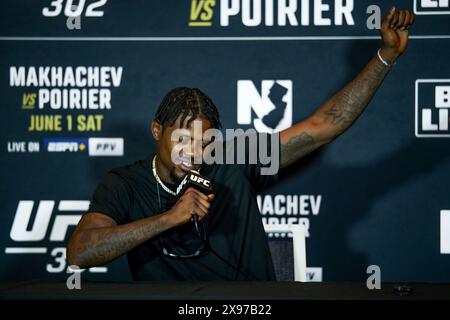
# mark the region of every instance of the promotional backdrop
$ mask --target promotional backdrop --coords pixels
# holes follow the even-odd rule
[[[449,126],[450,90],[450,3],[444,0],[377,1],[359,0],[63,0],[5,0],[0,3],[1,182],[0,243],[0,281],[40,279],[52,280],[66,277],[65,246],[99,181],[110,168],[134,162],[151,154],[155,146],[150,131],[150,124],[160,100],[172,88],[180,86],[198,87],[210,96],[218,107],[224,128],[253,128],[270,132],[279,131],[305,118],[356,75],[380,48],[379,26],[381,17],[392,4],[401,9],[414,9],[417,15],[407,51],[397,62],[363,115],[344,135],[283,172],[281,182],[257,197],[264,223],[300,223],[306,227],[308,277],[309,281],[366,281],[368,265],[380,266],[382,281],[405,282],[450,282],[450,133]],[[121,258],[104,267],[85,270],[83,278],[95,280],[130,281],[126,258]],[[271,125],[260,120],[272,110],[284,107],[287,111]],[[275,87],[283,95],[268,95]]]

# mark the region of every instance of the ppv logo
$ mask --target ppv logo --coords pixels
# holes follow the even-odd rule
[[[54,259],[54,263],[50,263],[46,265],[46,271],[50,273],[59,273],[66,270],[66,252],[65,245],[68,228],[76,225],[81,218],[81,214],[64,214],[64,212],[83,212],[87,210],[89,206],[89,201],[81,201],[61,200],[58,205],[59,214],[54,217],[50,235],[46,238],[52,219],[55,205],[55,201],[48,200],[40,201],[37,208],[31,228],[29,229],[32,220],[34,201],[27,201],[21,200],[18,205],[10,234],[11,239],[17,246],[5,247],[5,254],[47,254],[50,249],[46,246],[21,246],[22,243],[28,244],[41,244],[45,241],[50,243],[54,242],[64,244],[64,247],[56,247],[51,250],[50,254]],[[91,268],[90,272],[106,272],[108,268]]]
[[[124,138],[89,138],[89,156],[124,156]]]
[[[435,15],[450,14],[450,1],[448,0],[415,0],[414,3],[414,13],[418,15]]]
[[[292,81],[288,80],[262,80],[258,89],[251,80],[239,80],[237,83],[237,122],[241,125],[253,125],[256,130],[260,132],[274,133],[289,128],[292,124],[293,100],[292,85]]]
[[[416,137],[450,137],[449,123],[450,121],[450,79],[417,79],[415,85],[415,133]]]
[[[71,138],[55,138],[53,139],[44,139],[45,149],[49,152],[75,152],[84,151],[87,147],[88,149],[89,156],[124,156],[124,138],[83,138],[79,139]]]

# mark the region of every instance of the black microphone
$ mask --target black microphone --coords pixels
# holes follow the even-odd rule
[[[197,171],[191,170],[186,174],[184,178],[179,185],[176,190],[177,198],[181,197],[188,188],[192,187],[203,193],[207,195],[211,193],[213,188],[212,186],[213,184],[211,179],[205,176],[203,176]]]
[[[202,175],[197,171],[191,170],[186,175],[182,181],[177,188],[176,192],[177,200],[181,197],[188,188],[192,187],[203,193],[207,195],[212,193],[213,188],[213,184],[212,179]],[[227,265],[242,275],[248,280],[251,281],[258,280],[251,277],[246,273],[242,270],[229,262],[225,259],[216,251],[210,246],[206,239],[206,234],[203,242],[208,249],[218,258]],[[197,214],[193,214],[193,219],[195,224],[198,225],[199,222]]]
[[[197,171],[191,170],[186,174],[184,178],[179,185],[176,190],[177,200],[185,193],[188,188],[192,187],[201,192],[207,195],[211,193],[213,189],[213,184],[212,179],[202,175]],[[198,216],[194,213],[193,217],[198,223]]]
[[[182,195],[189,187],[193,187],[203,193],[207,194],[212,191],[212,179],[202,175],[197,171],[191,169],[185,176],[177,188],[176,193],[178,197]]]

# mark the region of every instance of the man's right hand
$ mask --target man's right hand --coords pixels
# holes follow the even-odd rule
[[[114,219],[105,214],[95,212],[91,212],[83,216],[71,238],[68,244],[67,253],[69,264],[78,266],[84,268],[102,265],[109,262],[132,249],[138,245],[160,234],[165,231],[178,225],[184,224],[190,220],[195,213],[202,220],[207,213],[210,207],[210,203],[214,198],[213,194],[208,196],[198,191],[193,188],[189,188],[168,211],[129,223],[118,226]]]
[[[191,187],[187,189],[185,193],[179,198],[172,208],[167,211],[167,215],[168,215],[175,225],[181,225],[186,223],[192,219],[193,215],[197,215],[201,221],[208,213],[208,211],[214,198],[214,194],[207,195]]]

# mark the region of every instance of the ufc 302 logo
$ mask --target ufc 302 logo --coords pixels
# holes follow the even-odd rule
[[[414,13],[418,15],[435,15],[450,14],[450,0],[414,0]]]
[[[42,12],[43,16],[48,17],[56,17],[63,14],[67,17],[81,17],[84,11],[86,17],[101,17],[104,15],[104,11],[99,9],[107,3],[107,0],[100,0],[92,1],[80,0],[76,1],[72,0],[56,0],[51,2],[48,6],[43,8]]]
[[[60,273],[66,270],[66,250],[65,245],[67,240],[67,232],[70,226],[76,225],[81,218],[80,212],[85,212],[89,206],[89,201],[82,201],[62,200],[58,203],[57,210],[57,214],[53,215],[55,207],[55,201],[51,200],[44,200],[39,202],[35,211],[35,201],[21,200],[18,205],[10,233],[10,237],[14,245],[5,248],[5,254],[46,254],[50,251],[53,262],[46,265],[46,271],[50,273]],[[107,268],[90,268],[90,272],[107,272]],[[46,246],[49,242],[52,245]],[[50,229],[50,233],[47,237],[47,235]]]

